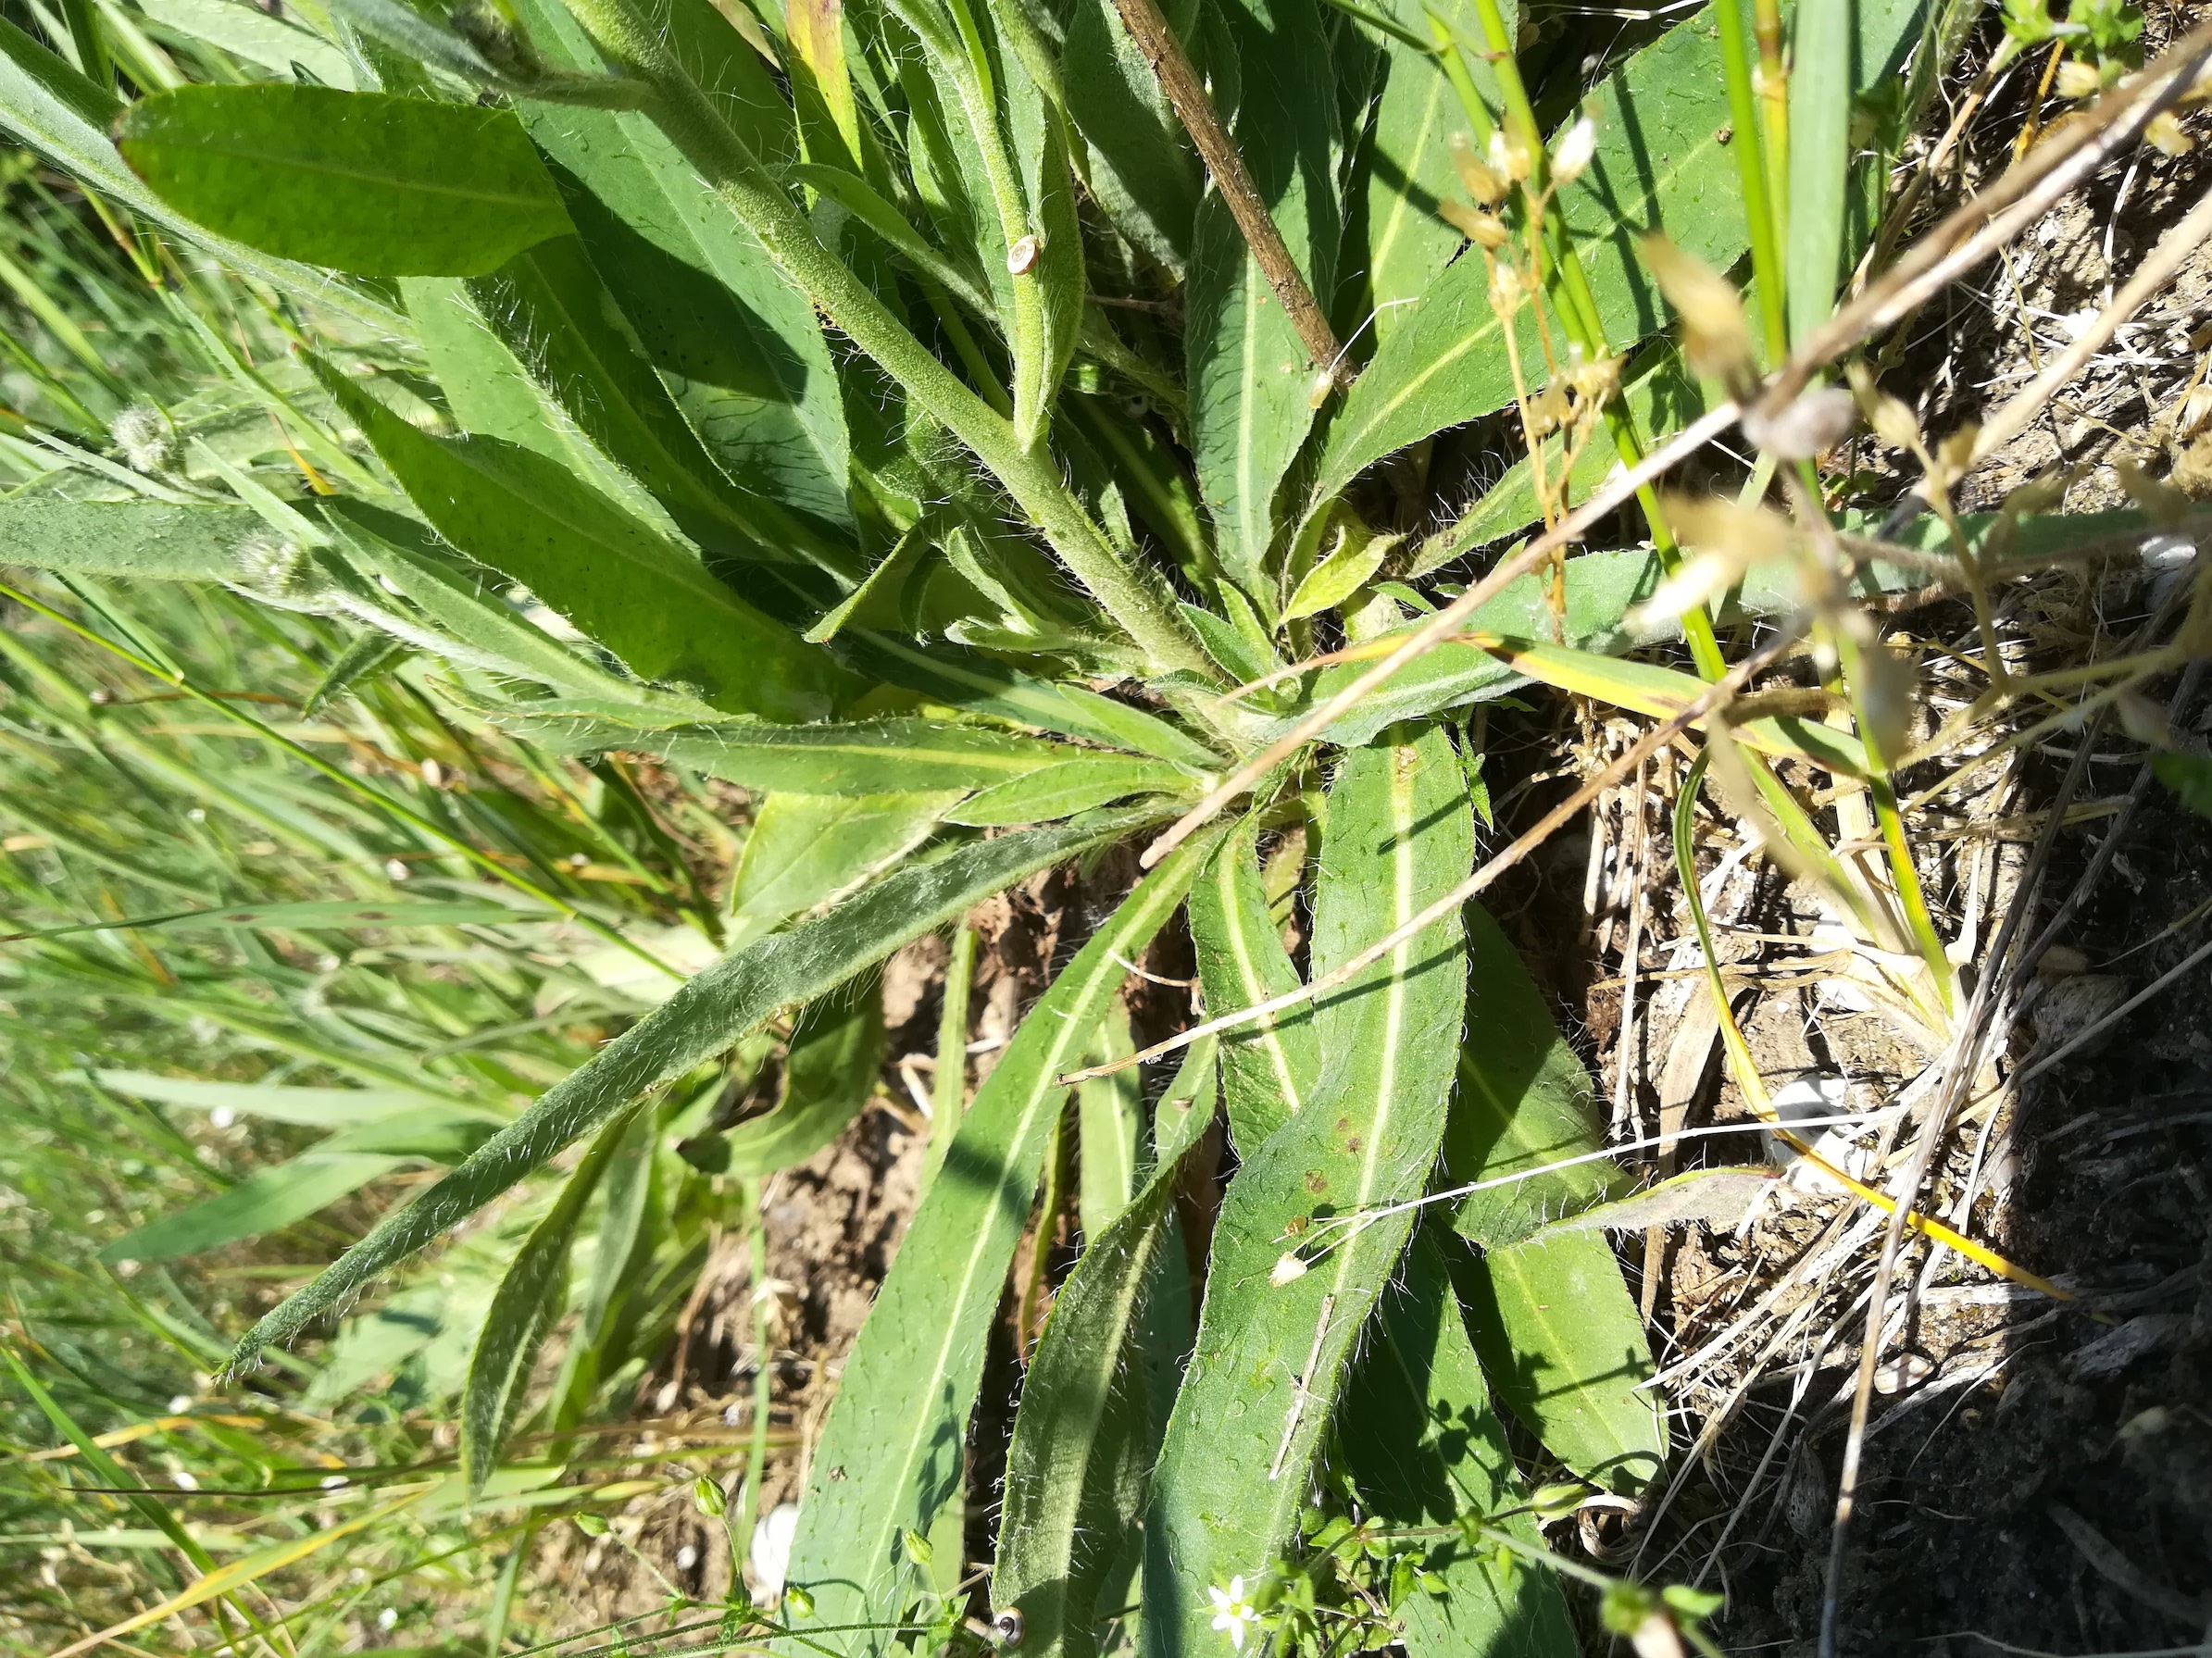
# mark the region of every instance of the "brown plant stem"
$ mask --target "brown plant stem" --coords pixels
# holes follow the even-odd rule
[[[1273,293],[1295,328],[1313,365],[1325,368],[1339,386],[1348,387],[1353,378],[1343,350],[1285,243],[1193,66],[1154,0],[1115,0],[1116,8],[1196,147]]]

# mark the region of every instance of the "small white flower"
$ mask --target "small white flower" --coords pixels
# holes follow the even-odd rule
[[[189,1394],[180,1394],[171,1397],[169,1405],[170,1415],[180,1415],[191,1410],[195,1402],[194,1397]]]
[[[1240,1575],[1232,1578],[1227,1589],[1217,1587],[1209,1588],[1208,1592],[1216,1610],[1211,1623],[1214,1629],[1227,1634],[1233,1648],[1241,1652],[1248,1626],[1257,1624],[1258,1614],[1246,1599],[1244,1578]]]
[[[398,1614],[394,1609],[387,1607],[380,1612],[376,1619],[377,1627],[381,1630],[388,1631],[395,1626],[398,1620]]]
[[[176,1489],[189,1491],[198,1490],[198,1481],[190,1472],[181,1469],[174,1471],[172,1477],[173,1484]]]

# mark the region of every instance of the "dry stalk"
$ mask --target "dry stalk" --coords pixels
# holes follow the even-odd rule
[[[1116,9],[1199,152],[1247,244],[1280,303],[1295,328],[1312,363],[1326,369],[1338,385],[1348,386],[1353,377],[1343,350],[1283,240],[1193,66],[1154,0],[1115,0]]]

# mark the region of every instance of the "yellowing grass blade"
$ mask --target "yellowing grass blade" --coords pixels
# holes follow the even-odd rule
[[[351,1534],[365,1529],[416,1502],[433,1487],[428,1487],[330,1528],[267,1549],[207,1573],[169,1600],[56,1652],[50,1658],[71,1658],[249,1584],[318,1552]]]
[[[1619,659],[1540,642],[1494,636],[1477,639],[1498,659],[1527,677],[1558,689],[1659,718],[1670,717],[1691,704],[1707,687],[1692,674],[1653,664]],[[1783,715],[1749,719],[1731,727],[1734,736],[1750,746],[1774,755],[1804,759],[1832,773],[1856,778],[1868,776],[1868,757],[1858,739],[1810,718]]]

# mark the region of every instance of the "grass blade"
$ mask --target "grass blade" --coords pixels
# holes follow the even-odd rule
[[[1254,1581],[1291,1536],[1308,1489],[1307,1471],[1344,1380],[1356,1338],[1398,1259],[1413,1222],[1408,1212],[1356,1228],[1301,1274],[1275,1283],[1287,1240],[1309,1230],[1318,1210],[1343,1213],[1412,1198],[1427,1180],[1443,1129],[1466,997],[1461,927],[1448,920],[1407,941],[1315,1011],[1323,1069],[1312,1101],[1246,1161],[1231,1184],[1217,1228],[1196,1350],[1174,1410],[1152,1492],[1144,1576],[1144,1642],[1154,1658],[1217,1650],[1206,1590],[1240,1576]],[[1313,970],[1322,974],[1407,920],[1465,879],[1473,862],[1473,824],[1448,738],[1434,728],[1415,739],[1347,753],[1330,792],[1314,929]]]
[[[724,1050],[783,1009],[808,1002],[1013,881],[1126,832],[1147,818],[1111,815],[978,843],[932,863],[896,873],[819,919],[733,953],[685,983],[665,1003],[544,1094],[520,1117],[409,1206],[390,1215],[323,1273],[255,1324],[232,1353],[233,1369],[272,1342],[285,1341],[535,1170],[644,1091],[671,1079]]]
[[[403,1157],[380,1153],[308,1152],[288,1162],[258,1169],[219,1195],[131,1230],[103,1248],[99,1257],[107,1262],[167,1260],[199,1253],[303,1220],[400,1166]]]
[[[1129,974],[1128,966],[1177,909],[1218,832],[1163,861],[1095,932],[1028,1016],[976,1097],[909,1229],[846,1367],[812,1465],[789,1577],[810,1591],[823,1625],[890,1624],[905,1614],[915,1584],[902,1533],[928,1534],[939,1510],[960,1489],[967,1420],[979,1385],[987,1334],[1035,1191],[1044,1143],[1067,1093],[1056,1078],[1083,1053],[1102,1007]],[[880,1652],[893,1638],[887,1627],[835,1639],[845,1651]]]

